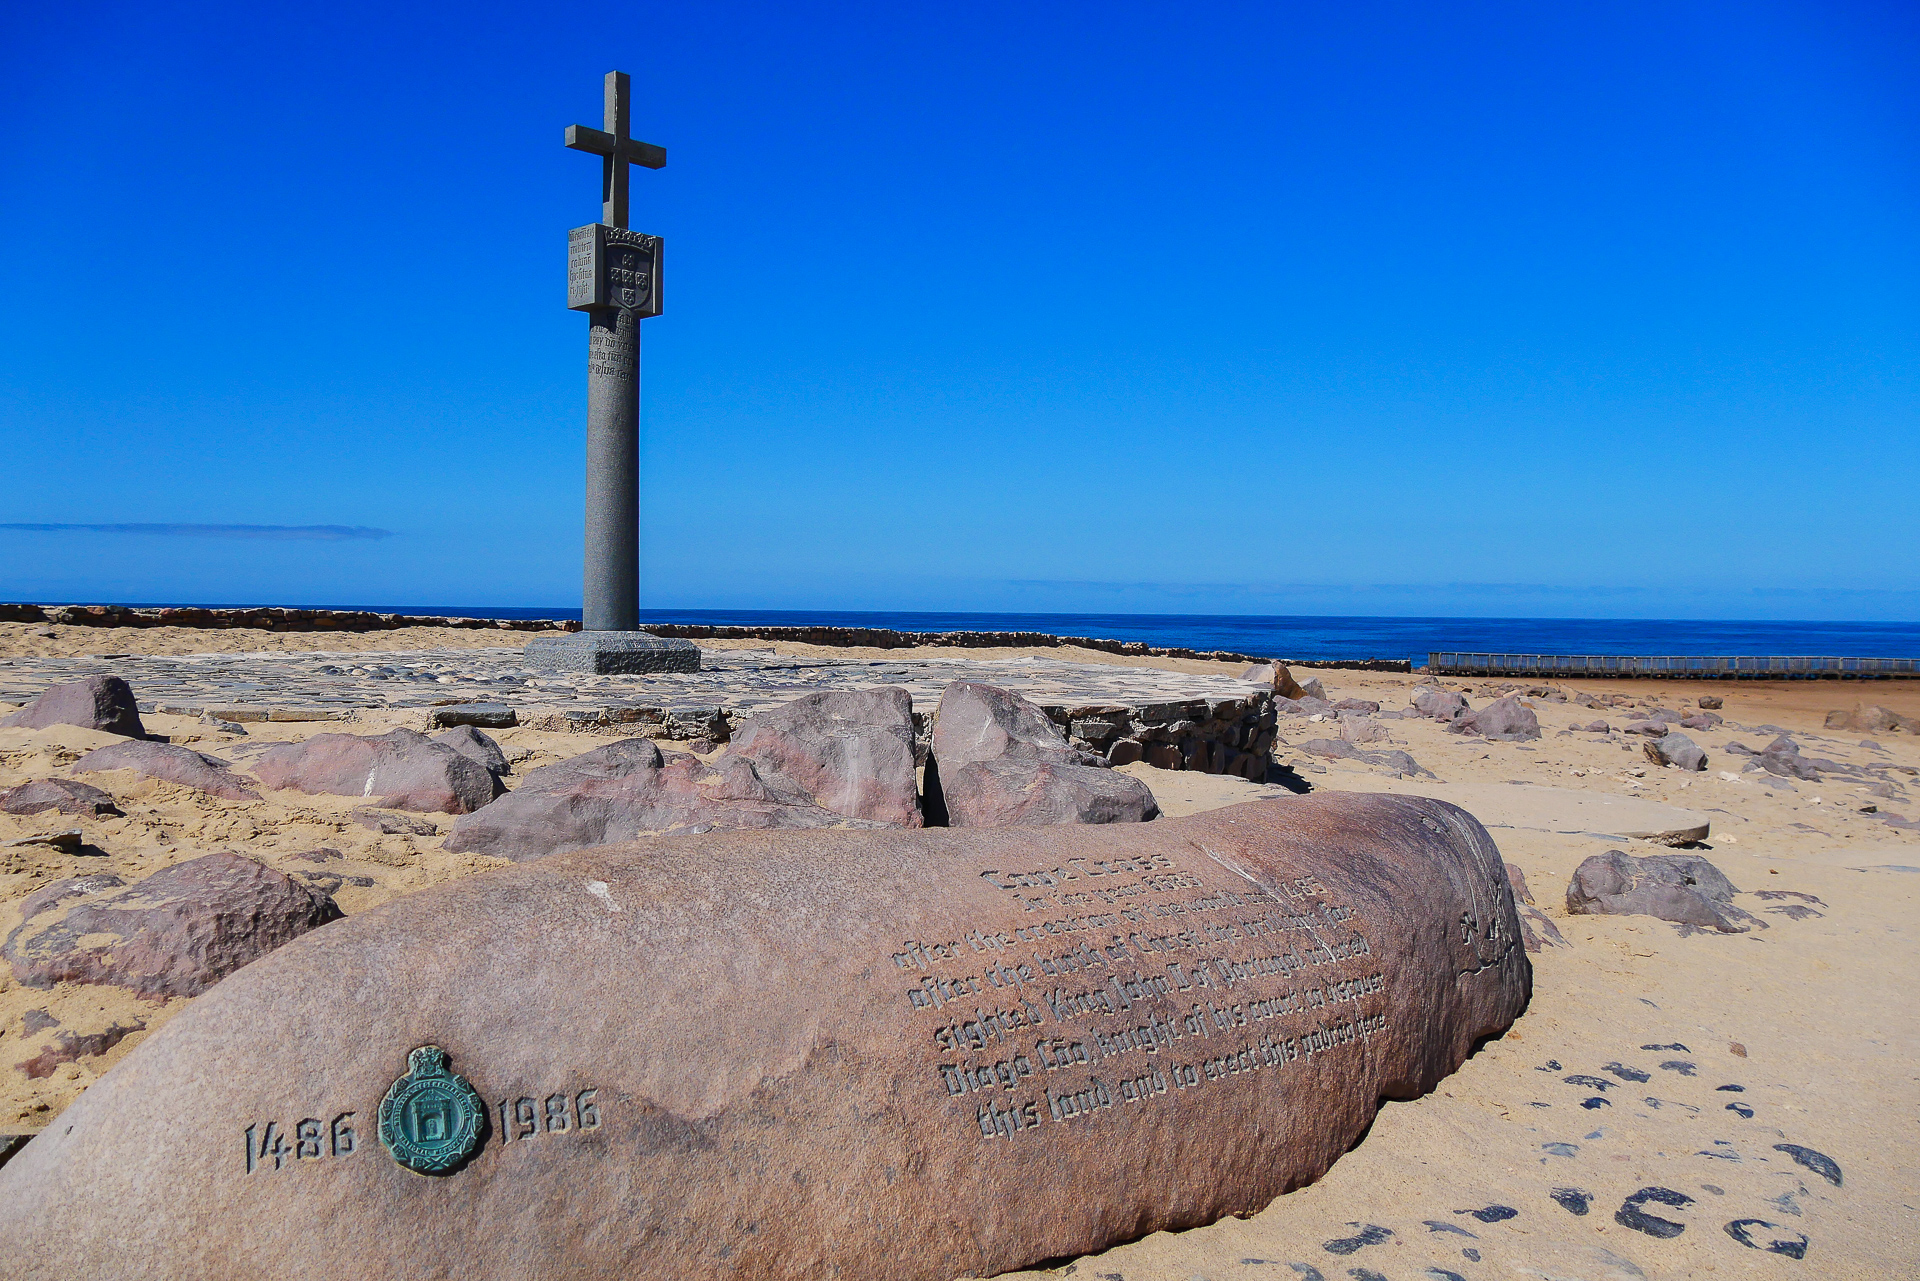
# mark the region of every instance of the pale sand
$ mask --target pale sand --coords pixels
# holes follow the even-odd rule
[[[1457,800],[1479,815],[1572,945],[1536,955],[1536,996],[1524,1019],[1425,1099],[1388,1104],[1366,1139],[1319,1184],[1285,1196],[1253,1219],[1153,1237],[1039,1275],[1140,1279],[1321,1276],[1325,1278],[1702,1276],[1895,1277],[1920,1272],[1914,1208],[1920,1191],[1920,1144],[1913,1132],[1920,1011],[1912,997],[1920,873],[1885,868],[1920,868],[1920,837],[1857,811],[1864,801],[1913,818],[1917,782],[1902,774],[1898,798],[1864,798],[1844,779],[1775,794],[1739,776],[1728,738],[1759,748],[1771,733],[1693,732],[1711,758],[1705,775],[1652,769],[1637,749],[1558,733],[1571,724],[1626,715],[1534,700],[1546,734],[1537,744],[1503,744],[1450,736],[1428,721],[1384,722],[1397,745],[1439,777],[1409,780],[1287,752],[1316,789],[1410,791]],[[10,847],[0,879],[0,932],[17,923],[17,900],[49,879],[104,867],[130,879],[214,849],[236,849],[275,866],[370,878],[336,895],[348,913],[496,863],[440,851],[436,837],[381,836],[345,820],[358,801],[268,791],[259,803],[233,803],[126,775],[90,775],[129,811],[122,820],[0,816],[0,841],[78,826],[105,857],[74,857],[43,847]],[[1819,916],[1796,921],[1773,910],[1799,901],[1739,898],[1771,926],[1748,935],[1692,934],[1647,917],[1567,917],[1564,888],[1579,860],[1612,847],[1653,854],[1660,849],[1581,833],[1592,818],[1563,804],[1567,789],[1592,797],[1639,797],[1706,814],[1715,826],[1704,852],[1744,890],[1785,890],[1817,896]],[[111,988],[70,985],[35,992],[0,975],[0,1124],[43,1125],[146,1035],[30,1082],[18,1068],[64,1030],[85,1034],[141,1019],[151,1031],[187,1003],[158,1007]],[[1882,752],[1860,748],[1860,735],[1822,731],[1825,711],[1864,700],[1920,715],[1920,685],[1581,683],[1668,707],[1688,706],[1701,691],[1723,695],[1729,721],[1793,729],[1809,755],[1920,767],[1920,739],[1881,735]],[[391,649],[500,641],[500,634],[437,629],[353,635],[63,629],[55,653],[181,652],[299,647]],[[0,732],[0,787],[56,772],[108,736],[65,730]],[[215,734],[187,718],[148,717],[150,729],[219,755],[241,744],[418,723],[417,714],[379,713],[350,725],[258,723],[246,739]],[[1283,793],[1233,779],[1136,767],[1170,816]],[[496,735],[524,770],[610,740],[512,729]],[[1645,1208],[1686,1228],[1661,1240],[1615,1222],[1624,1198],[1647,1186],[1675,1190],[1692,1203]],[[1804,1261],[1742,1247],[1725,1225],[1760,1218],[1810,1238]],[[1320,671],[1329,691],[1403,707],[1408,676]],[[1813,1148],[1840,1163],[1845,1185],[1836,1188],[1773,1147],[1781,1142]],[[1591,1193],[1591,1213],[1577,1218],[1548,1196],[1557,1187]],[[1332,726],[1283,720],[1286,742],[1338,735]],[[1357,1237],[1370,1225],[1391,1233],[1346,1255],[1323,1245]],[[22,1036],[27,1010],[45,1010],[62,1024]],[[344,860],[315,865],[289,856],[325,845]],[[1220,672],[1221,664],[1144,659],[1147,665]],[[1516,1216],[1488,1223],[1461,1212],[1511,1206]],[[1140,661],[1081,651],[1036,652],[1100,662]],[[1648,1072],[1645,1084],[1621,1080],[1608,1065]],[[1564,1081],[1571,1074],[1615,1083],[1606,1091]],[[1460,683],[1478,707],[1486,681]]]

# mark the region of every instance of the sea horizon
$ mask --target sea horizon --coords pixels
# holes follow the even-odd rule
[[[921,632],[1026,631],[1304,660],[1367,659],[1411,660],[1418,665],[1435,651],[1541,654],[1736,656],[1776,655],[1902,658],[1920,656],[1920,622],[1788,620],[1608,619],[1513,617],[1278,615],[1057,612],[649,609],[641,611],[641,625],[674,623],[748,627],[829,626]],[[434,616],[512,619],[580,619],[579,607],[325,604],[297,605],[69,601],[46,604],[112,604],[130,608],[309,608]]]

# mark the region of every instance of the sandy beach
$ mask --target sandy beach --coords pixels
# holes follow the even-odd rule
[[[1560,682],[1530,697],[1543,737],[1513,744],[1451,734],[1430,719],[1380,719],[1388,746],[1407,751],[1432,778],[1312,755],[1297,745],[1338,735],[1338,726],[1283,717],[1274,754],[1315,790],[1408,791],[1457,802],[1484,822],[1565,942],[1536,954],[1534,1003],[1521,1021],[1425,1098],[1388,1104],[1366,1138],[1318,1184],[1286,1195],[1250,1219],[1151,1237],[1035,1274],[1119,1280],[1261,1277],[1375,1278],[1894,1277],[1920,1267],[1914,1191],[1920,1184],[1920,1144],[1910,1122],[1920,1098],[1920,1005],[1914,1001],[1920,874],[1919,738],[1824,729],[1826,714],[1865,702],[1920,716],[1920,683]],[[259,801],[228,801],[170,783],[100,772],[86,780],[111,792],[125,817],[0,816],[0,936],[16,926],[23,896],[53,879],[106,869],[130,880],[207,852],[231,849],[279,869],[338,877],[334,898],[348,915],[502,862],[440,849],[450,816],[416,814],[417,832],[379,833],[349,817],[363,800],[264,790]],[[41,1128],[187,1002],[152,1004],[114,987],[67,984],[37,991],[0,974],[0,1127]],[[1667,805],[1707,819],[1711,833],[1695,846],[1743,891],[1736,902],[1763,923],[1745,934],[1690,931],[1644,916],[1569,916],[1564,893],[1576,865],[1606,849],[1665,852],[1606,832],[1607,806]],[[498,635],[445,628],[352,634],[120,630],[0,624],[0,658],[302,650],[355,653],[502,643]],[[1704,773],[1659,768],[1620,730],[1629,706],[1583,707],[1580,695],[1618,696],[1639,708],[1693,709],[1701,695],[1724,698],[1724,725],[1690,734],[1709,755]],[[234,761],[239,770],[265,744],[324,732],[424,728],[417,713],[363,712],[351,723],[254,723],[242,737],[182,716],[148,715],[148,731]],[[62,727],[0,730],[0,787],[56,775],[112,736]],[[1288,788],[1137,764],[1121,768],[1148,783],[1169,816],[1254,800],[1286,804]],[[1784,732],[1810,755],[1876,769],[1879,791],[1856,775],[1765,786],[1727,744],[1757,749]],[[601,745],[607,739],[521,728],[494,733],[518,772]],[[1324,669],[1326,693],[1403,709],[1417,676]],[[1049,659],[1237,676],[1240,666],[1046,649]],[[102,1053],[49,1062],[60,1033],[111,1040]],[[1479,706],[1512,682],[1448,682]],[[77,827],[81,854],[30,840]],[[768,642],[707,642],[715,650]],[[1601,719],[1615,732],[1576,730]]]

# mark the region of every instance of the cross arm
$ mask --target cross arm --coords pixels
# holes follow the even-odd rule
[[[605,157],[616,157],[621,160],[654,169],[662,168],[666,162],[666,154],[663,148],[631,139],[621,140],[609,133],[581,125],[567,126],[565,146]]]

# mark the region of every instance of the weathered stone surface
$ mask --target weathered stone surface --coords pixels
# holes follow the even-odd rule
[[[132,691],[127,682],[116,676],[95,675],[54,685],[15,713],[0,721],[0,726],[39,728],[63,723],[134,738],[144,738],[145,732]]]
[[[761,779],[749,760],[727,754],[708,765],[687,754],[663,753],[649,739],[624,740],[527,773],[518,788],[477,812],[458,818],[444,848],[458,852],[474,852],[521,861],[666,832],[704,832],[723,829],[877,827],[885,825],[825,810],[804,796],[776,792]]]
[[[1650,739],[1643,743],[1643,752],[1650,761],[1659,766],[1669,766],[1691,772],[1705,770],[1707,759],[1705,752],[1686,735],[1677,731],[1671,731],[1662,737]]]
[[[110,873],[51,883],[22,901],[22,920],[0,947],[18,982],[41,989],[62,981],[118,985],[156,999],[197,996],[234,971],[287,942],[342,915],[332,899],[254,861],[229,853],[215,853],[170,867],[129,886]]]
[[[93,817],[118,815],[122,813],[109,794],[96,787],[73,780],[51,778],[26,782],[0,793],[0,811],[17,815],[30,815],[50,811]]]
[[[1516,697],[1510,695],[1496,700],[1477,710],[1463,714],[1452,720],[1448,727],[1451,732],[1460,733],[1471,732],[1494,741],[1520,741],[1540,739],[1541,733],[1536,713]]]
[[[1585,859],[1576,870],[1567,892],[1567,909],[1572,914],[1645,914],[1684,925],[1742,933],[1761,921],[1731,903],[1737,890],[1713,864],[1698,855],[1666,854],[1639,858],[1614,850]]]
[[[917,789],[911,696],[898,686],[863,691],[824,692],[799,698],[778,708],[748,718],[734,734],[728,755],[750,761],[759,777],[777,792],[804,795],[823,808],[847,816],[904,828],[922,825]]]
[[[1340,733],[1342,738],[1351,743],[1360,744],[1387,741],[1388,735],[1384,727],[1370,716],[1351,712],[1342,712],[1339,718]]]
[[[139,1241],[144,1275],[336,1279],[342,1274],[543,1277],[938,1279],[982,1276],[1258,1210],[1283,1191],[1317,1179],[1365,1131],[1381,1100],[1424,1094],[1524,1009],[1532,977],[1498,851],[1470,815],[1423,798],[1333,794],[1251,804],[1163,823],[1093,829],[719,833],[560,856],[427,889],[321,930],[242,971],[150,1036],[0,1173],[0,1232],[23,1279],[125,1275],[127,1241]],[[440,1046],[490,1109],[484,1145],[454,1173],[426,1178],[402,1169],[375,1139],[377,1105],[420,1046]],[[350,1152],[335,1143],[336,1119],[355,1134]],[[317,1140],[294,1159],[304,1117]]]
[[[323,733],[301,742],[278,745],[261,754],[252,771],[265,786],[314,793],[366,797],[387,808],[466,814],[489,803],[503,788],[490,770],[447,745],[412,730],[396,729],[378,737]]]
[[[511,773],[511,767],[503,751],[495,740],[472,726],[464,724],[433,736],[432,741],[443,744],[480,765],[497,778]]]
[[[1570,946],[1551,919],[1537,907],[1521,869],[1512,863],[1506,863],[1505,870],[1516,901],[1516,910],[1520,922],[1524,948],[1529,953],[1539,953],[1546,947],[1566,947]]]
[[[87,1057],[99,1056],[116,1046],[126,1036],[146,1029],[145,1021],[137,1018],[126,1024],[115,1021],[100,1032],[81,1034],[63,1030],[38,1054],[15,1065],[29,1079],[42,1079],[52,1075],[60,1066]]]
[[[1721,710],[1724,706],[1723,699],[1717,696],[1704,695],[1697,698],[1697,706],[1702,709],[1713,710]]]
[[[1805,781],[1819,781],[1821,777],[1819,763],[1803,756],[1799,747],[1791,738],[1783,734],[1771,742],[1756,755],[1755,762],[1769,773],[1782,777],[1796,778]]]
[[[1010,691],[974,682],[954,682],[944,690],[934,722],[931,750],[924,775],[926,817],[929,823],[957,827],[1037,826],[1082,823],[1123,823],[1150,820],[1160,812],[1149,788],[1138,780],[1103,766],[1088,766],[1038,707]]]
[[[409,835],[429,837],[438,835],[438,829],[431,821],[399,813],[386,812],[366,807],[360,807],[350,811],[348,818],[354,823],[385,835]]]
[[[1624,726],[1622,732],[1654,738],[1663,736],[1669,732],[1669,727],[1665,722],[1652,720],[1638,720],[1630,722]]]
[[[81,757],[71,768],[76,773],[122,770],[190,787],[230,800],[258,800],[258,793],[249,787],[245,779],[231,770],[229,762],[176,744],[134,740],[98,748]]]

